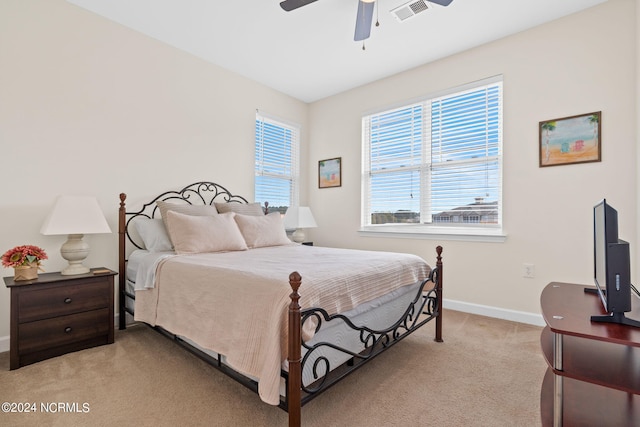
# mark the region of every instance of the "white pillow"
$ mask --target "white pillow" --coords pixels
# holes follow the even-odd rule
[[[246,243],[249,248],[254,248],[284,245],[293,243],[287,237],[280,213],[275,212],[268,215],[257,216],[253,216],[238,214],[235,215],[235,220]]]
[[[264,216],[264,212],[260,204],[256,202],[254,203],[235,203],[237,202],[224,203],[214,202],[215,207],[219,213],[234,212],[238,214],[258,216]]]
[[[162,219],[137,218],[133,221],[135,228],[143,242],[144,247],[151,252],[172,251],[173,249],[172,244]]]
[[[184,214],[169,210],[165,219],[168,232],[177,254],[202,253],[246,250],[247,246],[234,219],[234,213],[229,213],[210,216],[196,216]]]

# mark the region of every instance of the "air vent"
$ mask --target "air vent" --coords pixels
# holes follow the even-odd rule
[[[417,14],[427,10],[428,6],[424,0],[419,0],[415,1],[411,1],[398,7],[391,10],[391,14],[399,21],[402,22],[416,15]]]

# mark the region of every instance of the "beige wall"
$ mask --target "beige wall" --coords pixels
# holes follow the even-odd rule
[[[310,159],[312,163],[321,159],[341,156],[343,160],[343,186],[337,189],[318,189],[310,176],[310,201],[320,229],[310,231],[312,238],[320,245],[411,252],[433,261],[435,245],[443,244],[446,276],[445,298],[463,303],[451,306],[482,312],[487,306],[505,310],[495,315],[528,319],[527,313],[539,313],[539,294],[550,280],[592,284],[592,206],[605,196],[619,211],[621,237],[631,241],[633,254],[637,254],[636,97],[635,0],[611,0],[597,7],[365,86],[316,102],[311,106]],[[492,243],[362,237],[358,233],[360,214],[360,120],[362,112],[499,74],[504,77],[504,227],[508,236],[504,243]],[[602,163],[538,168],[538,125],[540,121],[602,110]],[[522,278],[522,263],[535,264],[535,279]]]
[[[0,4],[0,145],[1,149],[0,252],[22,243],[41,245],[51,254],[44,268],[55,272],[65,265],[57,250],[65,237],[39,235],[39,228],[58,194],[96,194],[114,232],[119,192],[131,193],[131,203],[139,202],[168,188],[200,180],[214,180],[243,195],[253,195],[253,121],[256,108],[303,124],[303,201],[311,204],[320,228],[308,231],[315,244],[416,253],[431,261],[436,244],[445,246],[447,303],[472,311],[489,307],[537,317],[540,291],[551,280],[591,283],[591,206],[605,196],[620,210],[621,236],[631,241],[635,258],[637,235],[637,194],[636,109],[636,13],[634,0],[612,0],[587,11],[309,105],[210,64],[60,0],[3,0]],[[360,120],[362,112],[497,74],[504,74],[505,115],[504,221],[508,237],[505,243],[462,242],[361,237],[358,233],[360,210]],[[599,110],[603,113],[603,161],[599,163],[539,169],[538,164],[538,121]],[[92,248],[87,265],[117,268],[116,234],[87,236]],[[319,190],[317,186],[317,160],[339,156],[343,157],[343,187]],[[9,330],[9,291],[0,286],[0,350],[6,349]],[[533,280],[520,277],[523,262],[536,264],[536,276]]]
[[[61,194],[96,195],[114,234],[86,236],[93,249],[85,265],[107,267],[117,270],[117,212],[119,192],[131,193],[131,203],[142,201],[162,191],[202,180],[212,180],[227,186],[231,191],[249,198],[253,196],[253,151],[255,110],[259,109],[302,124],[302,140],[306,140],[308,106],[299,101],[201,60],[61,0],[1,0],[0,6],[0,253],[19,244],[35,244],[47,249],[50,259],[43,264],[47,271],[58,271],[66,264],[58,252],[65,236],[41,236],[38,231],[56,197]],[[0,352],[9,333],[9,291],[2,285],[0,289]],[[12,276],[12,271],[2,268],[2,276]],[[304,162],[308,153],[303,149]]]

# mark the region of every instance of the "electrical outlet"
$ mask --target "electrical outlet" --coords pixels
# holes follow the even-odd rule
[[[535,267],[533,264],[529,264],[525,263],[524,265],[523,263],[523,277],[528,278],[534,278],[535,276]]]

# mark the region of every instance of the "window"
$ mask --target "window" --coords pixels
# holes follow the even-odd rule
[[[362,120],[363,132],[363,178],[362,225],[364,231],[381,231],[411,233],[494,234],[502,226],[502,78],[496,77],[406,105],[364,116]]]
[[[299,160],[299,126],[288,124],[283,121],[256,112],[255,139],[255,201],[263,204],[268,201],[270,212],[280,211],[283,215],[289,206],[298,204]]]

